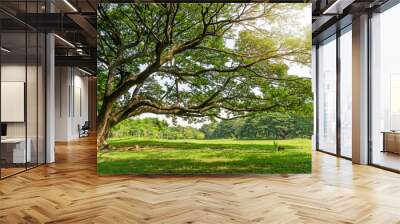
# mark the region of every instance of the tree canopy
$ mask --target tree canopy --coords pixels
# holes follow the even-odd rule
[[[104,4],[98,7],[98,144],[103,146],[111,128],[126,119],[145,113],[151,113],[182,117],[186,119],[230,119],[264,111],[302,110],[305,103],[310,103],[312,99],[310,80],[288,74],[290,63],[297,63],[309,66],[311,58],[311,36],[310,27],[301,27],[295,21],[305,4],[238,3],[160,3],[140,4],[136,3],[116,4]]]

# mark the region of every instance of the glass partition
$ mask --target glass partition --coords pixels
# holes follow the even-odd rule
[[[336,37],[335,35],[320,44],[318,50],[318,149],[331,153],[336,153]]]
[[[27,99],[26,97],[27,105],[26,109],[27,113],[27,150],[30,151],[30,160],[27,164],[28,168],[36,166],[38,162],[38,141],[37,137],[38,131],[38,86],[38,66],[37,66],[39,58],[38,57],[38,36],[36,32],[30,32],[30,30],[27,34],[27,50],[28,54],[27,69]]]
[[[37,75],[37,103],[38,101],[37,110],[37,144],[38,150],[37,161],[39,165],[45,163],[46,157],[45,152],[46,154],[45,147],[45,113],[45,101],[46,97],[45,95],[46,91],[45,90],[46,86],[45,81],[45,69],[46,61],[45,63],[46,57],[45,47],[46,41],[44,33],[38,33],[38,59],[37,70],[38,74]]]
[[[31,161],[31,153],[27,144],[26,137],[27,130],[26,121],[26,80],[27,70],[26,61],[27,57],[26,44],[26,32],[16,32],[4,33],[1,34],[1,45],[2,49],[1,66],[1,124],[2,128],[1,145],[2,167],[1,173],[3,178],[4,177],[26,170],[26,163]]]
[[[1,141],[0,148],[0,179],[12,175],[27,170],[45,162],[45,70],[44,68],[46,55],[45,48],[45,35],[34,28],[13,17],[14,14],[10,14],[0,11],[0,48],[1,53],[0,62],[0,90],[1,95],[0,100]],[[3,10],[15,9],[15,15],[19,16],[23,16],[25,12],[32,13],[38,12],[43,9],[43,1],[1,1],[0,6]]]

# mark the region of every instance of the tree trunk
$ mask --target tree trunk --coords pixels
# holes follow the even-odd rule
[[[112,109],[112,103],[111,103],[106,100],[104,100],[101,109],[97,118],[97,145],[99,149],[103,149],[107,144],[107,142],[106,141],[112,126],[111,117],[110,117]]]
[[[104,123],[100,124],[99,123],[97,134],[97,145],[99,149],[102,149],[106,147],[107,145],[107,141],[106,141],[110,131],[110,126],[109,121],[104,121]]]

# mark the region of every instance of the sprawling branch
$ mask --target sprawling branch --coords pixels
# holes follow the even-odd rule
[[[279,12],[274,4],[234,4],[220,3],[198,4],[144,4],[128,3],[120,6],[103,4],[99,7],[99,46],[98,56],[100,65],[99,72],[101,103],[99,114],[99,131],[102,136],[114,125],[125,119],[144,113],[150,113],[191,117],[211,117],[229,119],[236,117],[247,116],[252,113],[292,106],[301,101],[294,97],[289,104],[280,98],[292,93],[287,90],[289,83],[296,82],[295,78],[288,77],[285,62],[307,63],[308,49],[290,40],[286,43],[273,39],[261,28],[255,27],[259,19],[265,20]],[[226,47],[228,38],[236,39],[235,48]],[[237,36],[237,32],[245,33]]]

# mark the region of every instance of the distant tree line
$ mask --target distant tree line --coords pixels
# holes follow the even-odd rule
[[[313,129],[313,116],[309,113],[304,114],[285,112],[271,112],[258,114],[250,117],[230,120],[225,120],[218,122],[213,122],[209,124],[205,124],[199,129],[191,127],[176,125],[169,125],[166,121],[155,118],[133,119],[129,119],[125,120],[114,127],[111,132],[111,137],[124,137],[128,136],[144,138],[177,139],[218,139],[223,138],[246,139],[276,139],[299,138],[308,138],[312,135]]]
[[[313,119],[312,115],[294,113],[276,112],[264,113],[246,118],[230,120],[226,120],[216,123],[206,124],[202,126],[200,130],[205,134],[205,138],[210,139],[228,138],[243,139],[272,139],[303,138],[311,137],[313,130]]]
[[[111,132],[111,137],[125,137],[129,136],[143,138],[149,138],[172,139],[204,139],[205,137],[204,133],[197,129],[192,127],[188,127],[177,125],[169,125],[167,121],[154,118],[144,118],[142,119],[128,119],[123,121],[114,127]]]

